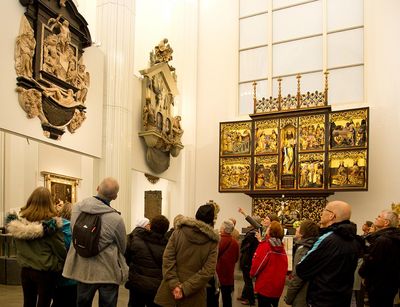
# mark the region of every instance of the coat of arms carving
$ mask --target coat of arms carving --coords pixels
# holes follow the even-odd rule
[[[161,173],[168,169],[170,162],[170,155],[176,158],[183,147],[181,140],[183,134],[183,130],[181,126],[181,116],[172,114],[175,101],[175,97],[178,93],[175,68],[168,63],[172,58],[173,51],[167,39],[163,39],[154,49],[150,54],[150,68],[140,71],[143,77],[142,84],[142,99],[143,103],[142,116],[142,130],[138,135],[144,138],[147,147],[146,160],[150,168],[156,173]]]
[[[20,0],[21,4],[26,7],[26,12],[21,18],[19,34],[16,39],[15,50],[15,69],[17,76],[17,89],[19,102],[22,108],[26,113],[28,118],[39,118],[46,137],[59,140],[67,128],[70,133],[74,133],[82,124],[86,117],[86,108],[85,104],[90,83],[90,76],[83,61],[83,49],[91,45],[91,39],[86,20],[79,14],[75,5],[72,0],[34,0],[28,1]]]

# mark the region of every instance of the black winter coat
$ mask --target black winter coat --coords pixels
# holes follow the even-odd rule
[[[360,276],[364,278],[368,291],[374,291],[383,293],[384,291],[395,292],[400,286],[400,230],[393,227],[378,230],[365,238],[370,245],[364,258],[364,262],[359,271]]]
[[[155,295],[162,280],[162,260],[164,251],[168,241],[164,236],[155,232],[147,230],[143,228],[137,227],[128,235],[127,248],[125,255],[129,268],[129,278],[125,286],[129,289],[133,289],[137,292],[142,292],[151,295]]]
[[[320,306],[327,307],[343,307],[350,306],[354,277],[354,273],[362,246],[360,240],[356,234],[356,228],[354,224],[347,220],[342,222],[336,223],[322,230],[322,234],[305,257],[300,262],[296,267],[296,273],[302,279],[310,282],[307,294],[307,303],[316,307]]]
[[[258,246],[258,240],[255,236],[257,230],[254,229],[247,232],[241,243],[240,252],[240,268],[242,271],[246,271],[250,272],[252,261],[253,256]]]

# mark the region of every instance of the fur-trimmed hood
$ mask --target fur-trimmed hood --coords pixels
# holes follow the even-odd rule
[[[214,230],[211,226],[199,220],[187,217],[183,217],[177,224],[177,229],[181,229],[185,234],[188,239],[191,243],[200,245],[204,244],[210,240],[217,242],[219,241],[219,236]]]
[[[58,229],[62,228],[63,224],[62,218],[58,217],[54,217],[48,220],[37,222],[31,222],[23,218],[16,218],[11,220],[7,225],[7,231],[11,234],[17,239],[26,240],[32,240],[44,237],[52,234],[58,230]]]

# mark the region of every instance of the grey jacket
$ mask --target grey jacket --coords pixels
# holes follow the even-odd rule
[[[306,297],[308,286],[308,282],[302,280],[296,273],[296,266],[307,253],[315,242],[317,238],[315,236],[310,238],[304,239],[299,242],[299,246],[296,251],[294,258],[292,277],[293,277],[290,281],[288,285],[287,291],[284,301],[289,305],[293,305],[293,307],[307,307],[308,305],[306,301]]]
[[[114,209],[94,197],[90,197],[73,206],[71,220],[71,227],[73,231],[74,223],[81,212],[94,213],[102,213],[101,219],[102,221],[99,245],[100,253],[96,256],[88,258],[81,257],[77,253],[72,243],[71,245],[66,260],[63,272],[64,277],[91,284],[94,283],[100,283],[123,284],[127,279],[129,270],[124,257],[126,245],[126,232],[123,220],[119,213]]]
[[[163,279],[156,295],[154,302],[159,305],[164,307],[175,306],[206,307],[206,287],[208,282],[214,275],[216,267],[217,257],[217,249],[219,237],[210,226],[200,221],[190,218],[184,218],[179,222],[168,243],[163,256]],[[184,295],[181,300],[175,301],[170,291],[180,284]]]

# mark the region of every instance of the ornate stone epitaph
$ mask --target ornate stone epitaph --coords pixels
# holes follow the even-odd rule
[[[26,7],[26,12],[21,18],[19,34],[16,39],[15,50],[15,69],[17,76],[17,90],[20,104],[28,118],[39,118],[46,137],[53,139],[60,139],[66,128],[73,134],[81,125],[86,118],[86,108],[85,103],[90,83],[90,76],[83,61],[83,49],[91,45],[91,40],[86,21],[78,12],[74,3],[69,0],[53,0],[49,1],[41,0],[24,1],[20,0],[21,4]]]
[[[176,158],[183,147],[181,140],[183,134],[183,130],[181,126],[181,116],[173,116],[174,98],[178,94],[175,68],[168,63],[172,58],[173,51],[169,44],[167,39],[163,39],[154,49],[150,54],[150,68],[140,71],[143,77],[142,86],[142,98],[143,102],[142,117],[142,131],[138,133],[145,141],[147,147],[146,160],[150,168],[156,173],[161,173],[168,169],[170,162],[170,155]]]

